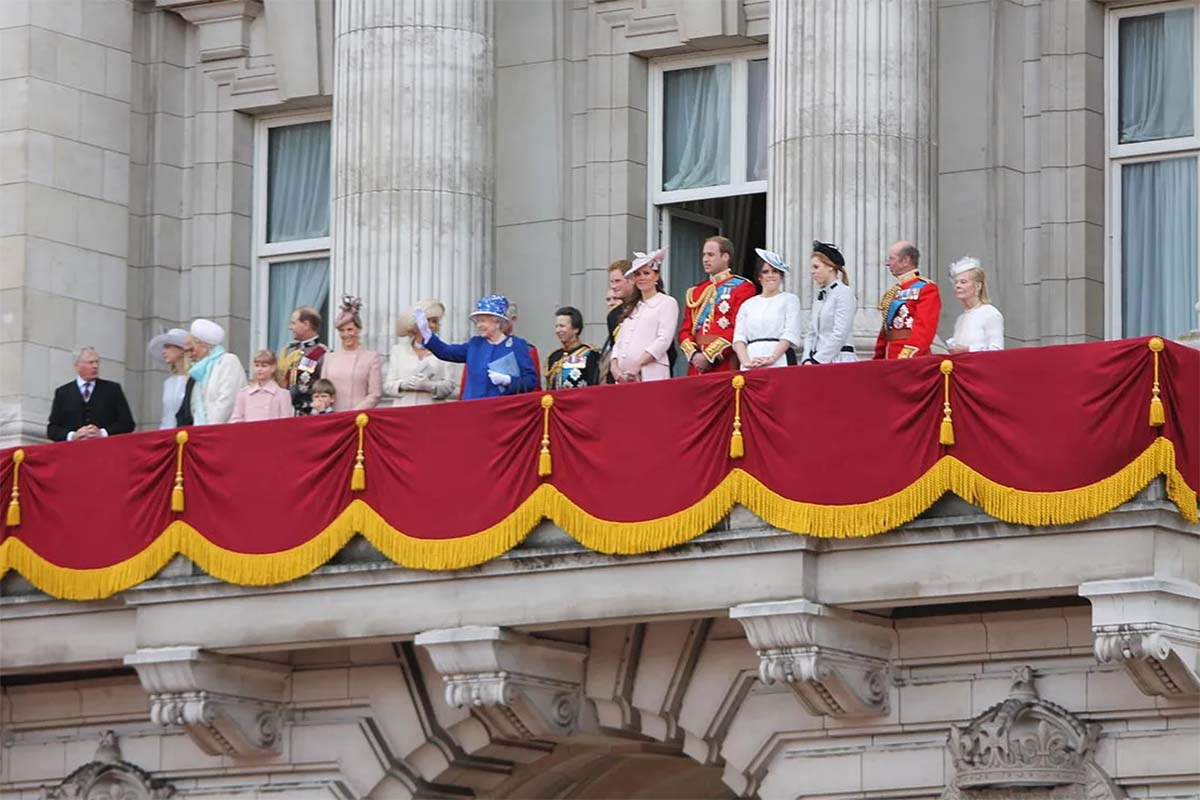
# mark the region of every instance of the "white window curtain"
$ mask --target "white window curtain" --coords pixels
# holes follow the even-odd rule
[[[727,63],[696,68],[669,71],[664,74],[663,135],[663,189],[667,191],[728,184],[730,174],[730,79],[731,65]]]
[[[1194,70],[1193,35],[1194,13],[1192,9],[1179,9],[1162,13],[1122,18],[1119,25],[1119,141],[1124,144],[1193,135],[1193,92]]]
[[[1121,167],[1122,233],[1123,332],[1125,336],[1161,335],[1176,337],[1192,329],[1195,324],[1194,305],[1200,297],[1198,273],[1197,186],[1198,165],[1196,156],[1125,165]]]
[[[767,59],[748,62],[748,110],[747,147],[747,181],[767,180],[768,175],[768,157],[769,109],[768,90],[769,72]]]
[[[268,345],[275,353],[284,344],[291,340],[289,325],[292,311],[301,306],[309,306],[317,309],[320,313],[324,324],[328,319],[329,305],[330,273],[328,256],[317,258],[271,263],[269,271]]]
[[[271,128],[269,132],[267,219],[267,242],[278,242],[325,237],[329,235],[330,205],[330,122],[324,121]]]

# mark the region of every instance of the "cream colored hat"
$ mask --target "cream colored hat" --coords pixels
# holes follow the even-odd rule
[[[190,327],[190,335],[194,338],[213,346],[221,345],[224,341],[225,335],[224,329],[218,324],[208,319],[198,319],[193,321]]]

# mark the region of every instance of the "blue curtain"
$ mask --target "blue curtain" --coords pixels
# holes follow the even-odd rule
[[[1119,24],[1119,142],[1128,143],[1187,136],[1193,134],[1193,83],[1195,79],[1193,45],[1193,10],[1179,9],[1162,13],[1123,18]]]
[[[291,340],[289,325],[292,311],[301,306],[312,306],[320,312],[324,326],[328,328],[330,271],[328,257],[272,263],[269,273],[268,345],[275,353],[284,344]]]
[[[663,190],[673,190],[720,185],[730,182],[730,65],[726,63],[697,68],[669,71],[664,74],[663,141]]]
[[[1197,187],[1198,163],[1196,156],[1125,165],[1121,167],[1122,212],[1123,332],[1126,337],[1155,334],[1176,337],[1192,329],[1196,324],[1194,305],[1200,297],[1198,273]]]
[[[768,96],[769,76],[768,61],[764,59],[748,62],[748,110],[747,145],[747,174],[745,178],[749,181],[766,180],[768,176],[769,142],[769,100]]]
[[[330,219],[330,123],[325,121],[269,129],[268,157],[267,240],[271,242],[290,241],[328,236]]]

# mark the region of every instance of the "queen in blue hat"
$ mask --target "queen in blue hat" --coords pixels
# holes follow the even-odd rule
[[[424,309],[420,307],[413,308],[412,316],[425,347],[440,360],[466,364],[466,384],[463,400],[494,397],[533,391],[538,388],[538,374],[530,355],[530,346],[522,338],[506,333],[509,305],[508,299],[501,295],[489,295],[480,299],[470,317],[478,333],[465,343],[453,344],[443,342],[431,329]]]

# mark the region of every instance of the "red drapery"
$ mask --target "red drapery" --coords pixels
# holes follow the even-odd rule
[[[1170,343],[1157,355],[1164,424],[1149,424],[1156,353],[1141,339],[896,361],[746,372],[739,400],[729,374],[556,392],[548,412],[539,393],[486,401],[371,411],[361,429],[365,489],[351,489],[360,431],[353,413],[259,423],[190,428],[181,446],[174,430],[0,451],[0,497],[10,509],[0,528],[0,574],[13,568],[53,596],[81,599],[105,596],[149,578],[179,551],[216,576],[236,583],[265,584],[293,579],[319,566],[359,531],[398,564],[445,570],[482,562],[516,545],[542,518],[550,518],[587,546],[607,552],[647,552],[699,536],[738,502],[783,529],[823,536],[862,536],[883,532],[914,517],[949,490],[1005,520],[1033,525],[1079,521],[1111,510],[1161,474],[1183,516],[1195,520],[1200,470],[1200,352]],[[943,360],[954,365],[948,377],[954,444],[940,444],[946,385]],[[547,414],[551,474],[539,475],[544,419]],[[745,457],[730,457],[736,402]],[[183,511],[171,510],[181,448]],[[13,471],[19,460],[16,503],[12,503]]]

